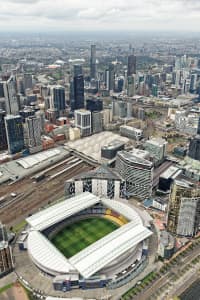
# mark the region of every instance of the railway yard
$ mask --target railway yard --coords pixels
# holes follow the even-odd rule
[[[93,166],[88,163],[84,162],[83,160],[72,155],[69,156],[69,157],[43,170],[38,173],[31,176],[26,177],[21,180],[16,182],[4,183],[0,185],[0,220],[7,225],[12,226],[20,222],[30,214],[37,211],[43,207],[64,197],[64,182],[68,179],[83,172],[88,171],[94,168]]]

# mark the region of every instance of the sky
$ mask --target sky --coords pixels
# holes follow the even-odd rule
[[[0,0],[0,31],[20,31],[24,32],[31,31],[35,32],[56,31],[123,31],[185,31],[200,32],[200,0]]]

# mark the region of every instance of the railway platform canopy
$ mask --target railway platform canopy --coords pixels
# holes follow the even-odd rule
[[[70,152],[60,145],[59,147],[40,152],[41,153],[31,155],[18,159],[7,162],[0,164],[0,184],[11,181],[17,181],[45,169],[62,160],[70,156]]]

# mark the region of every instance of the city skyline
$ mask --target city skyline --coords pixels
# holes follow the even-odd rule
[[[90,0],[83,1],[77,0],[73,1],[66,1],[60,0],[56,1],[48,0],[2,0],[0,4],[0,31],[35,31],[40,30],[41,32],[50,31],[104,31],[108,30],[147,31],[175,31],[184,31],[199,32],[199,15],[200,5],[198,1],[194,0],[187,1],[183,0],[165,0],[161,1],[155,0],[148,1],[146,0],[133,2],[129,0],[123,1],[107,1],[103,0],[98,3]]]

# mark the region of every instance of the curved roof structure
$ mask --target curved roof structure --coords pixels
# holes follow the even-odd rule
[[[27,218],[26,220],[33,229],[41,231],[77,213],[85,209],[94,205],[99,202],[99,198],[90,193],[86,192],[86,193],[81,194],[74,197],[70,199],[63,201],[48,208],[37,213],[32,216]]]
[[[29,254],[37,266],[46,270],[46,272],[56,275],[61,274],[65,274],[69,272],[74,270],[74,269],[70,264],[64,255],[44,236],[39,232],[37,231],[32,231],[29,233],[28,240],[28,246]]]
[[[152,233],[142,225],[136,225],[134,221],[133,221],[116,230],[83,250],[69,259],[70,263],[75,267],[84,278],[89,278],[115,259],[119,257],[127,251],[134,247],[139,243],[150,236]]]
[[[85,278],[89,278],[118,258],[135,247],[141,242],[150,236],[153,233],[145,227],[139,214],[131,207],[119,201],[107,199],[101,199],[87,192],[57,204],[28,218],[27,221],[31,227],[28,239],[28,250],[31,257],[38,267],[53,275],[64,274],[68,274],[71,272],[75,272],[79,273]],[[96,204],[101,203],[105,206],[126,217],[130,222],[114,231],[81,251],[69,259],[65,257],[57,249],[40,231],[45,229],[83,210]]]
[[[18,160],[17,163],[23,167],[25,169],[31,168],[36,165],[46,160],[59,154],[60,154],[60,150],[58,149],[49,150],[36,154]]]

